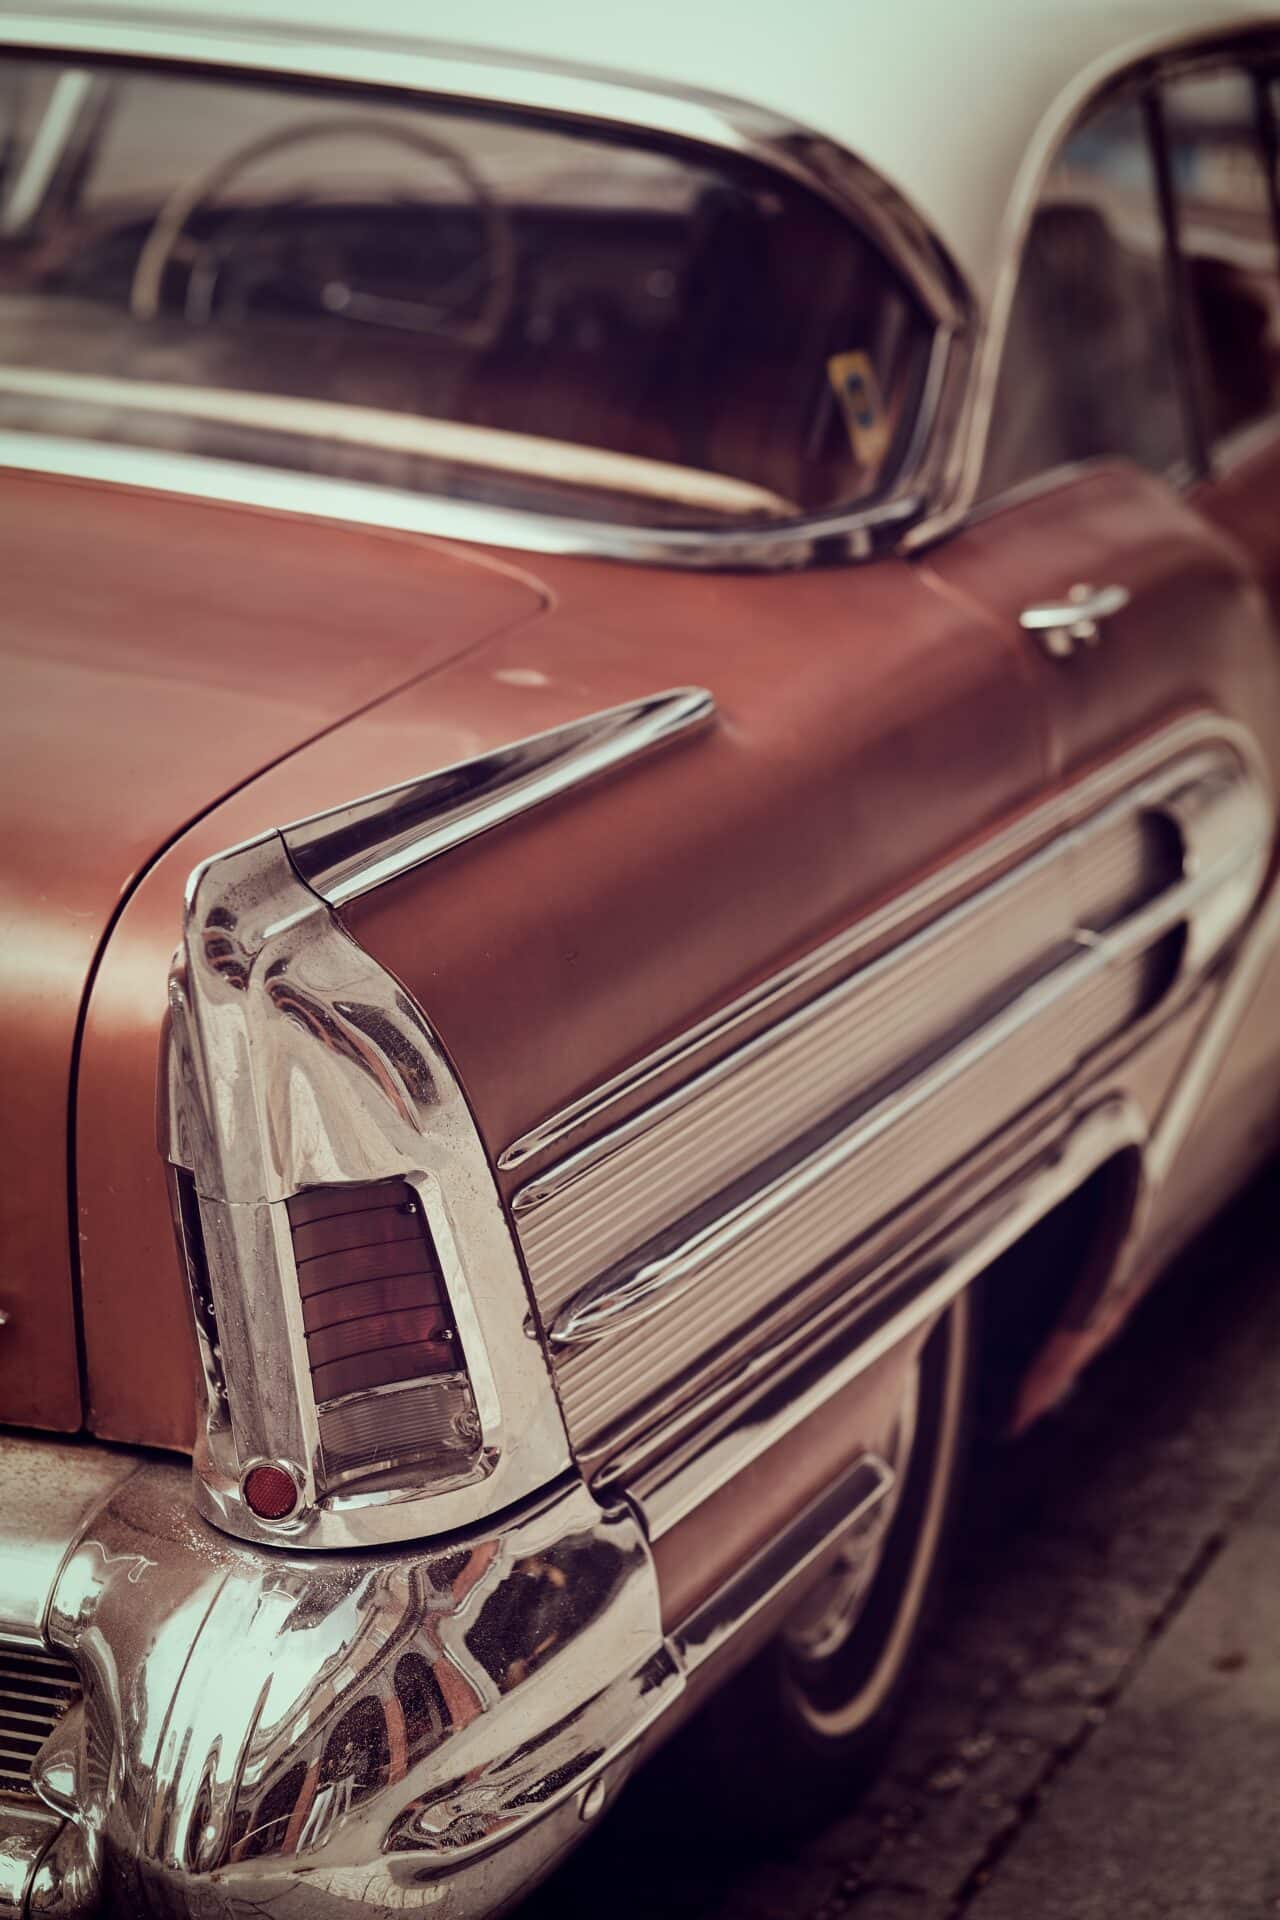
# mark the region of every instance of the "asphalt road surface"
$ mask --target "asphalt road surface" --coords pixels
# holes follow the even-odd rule
[[[1280,1913],[1280,1168],[1272,1168],[1166,1279],[1057,1417],[1017,1445],[981,1453],[974,1470],[946,1601],[922,1661],[912,1707],[878,1784],[842,1817],[785,1858],[761,1853],[747,1831],[708,1840],[685,1778],[659,1756],[579,1854],[519,1911],[527,1920],[954,1920],[1247,1920]]]

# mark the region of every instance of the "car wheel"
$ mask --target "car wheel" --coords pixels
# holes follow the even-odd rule
[[[854,1528],[844,1550],[792,1614],[779,1636],[710,1703],[691,1735],[700,1749],[711,1743],[717,1797],[741,1820],[745,1810],[760,1833],[785,1836],[812,1826],[837,1802],[847,1804],[878,1766],[904,1703],[915,1653],[937,1592],[967,1455],[976,1342],[975,1301],[967,1291],[944,1313],[930,1333],[911,1377],[891,1445],[897,1482],[873,1534]]]

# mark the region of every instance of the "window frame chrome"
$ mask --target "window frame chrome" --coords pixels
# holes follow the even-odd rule
[[[776,570],[830,558],[863,559],[927,513],[964,400],[976,325],[976,303],[957,265],[901,193],[838,144],[767,110],[697,90],[670,90],[622,75],[468,54],[427,41],[353,35],[339,42],[317,31],[217,26],[217,21],[142,23],[134,16],[48,17],[0,11],[0,47],[31,55],[198,71],[210,76],[269,75],[388,95],[506,109],[533,118],[562,117],[733,155],[781,174],[824,201],[879,249],[919,303],[933,330],[913,426],[898,469],[881,497],[773,523],[687,528],[629,526],[335,481],[266,466],[279,507],[314,512],[330,484],[347,503],[348,512],[331,516],[540,551],[689,568]],[[261,501],[249,464],[107,446],[106,451],[144,456],[112,464],[139,474],[138,484],[181,493],[184,473],[207,498]],[[22,443],[28,440],[39,471],[111,478],[90,455],[97,443],[12,431],[0,434],[0,459],[22,467]]]
[[[1172,273],[1181,312],[1180,334],[1185,362],[1184,379],[1196,420],[1201,462],[1191,484],[1220,479],[1280,435],[1280,405],[1214,439],[1207,390],[1212,374],[1212,348],[1204,334],[1189,285],[1188,262],[1182,246],[1181,213],[1169,159],[1165,96],[1169,83],[1206,73],[1210,75],[1234,69],[1250,84],[1254,110],[1254,138],[1267,182],[1276,281],[1280,284],[1280,182],[1277,178],[1277,117],[1272,88],[1280,84],[1280,37],[1273,33],[1259,38],[1253,52],[1247,43],[1217,45],[1162,61],[1151,81],[1153,146],[1163,178],[1167,179],[1166,245],[1172,260]]]
[[[1131,91],[1148,100],[1149,139],[1157,169],[1163,168],[1159,92],[1168,76],[1193,67],[1236,60],[1257,68],[1269,61],[1273,79],[1280,85],[1280,28],[1254,16],[1242,18],[1236,28],[1215,26],[1208,35],[1196,28],[1154,38],[1139,54],[1129,47],[1113,61],[1085,71],[1041,124],[1028,153],[1008,221],[1008,238],[972,357],[970,381],[934,504],[905,531],[900,546],[906,554],[924,550],[966,526],[1080,471],[1081,462],[1049,467],[993,494],[982,494],[982,479],[996,395],[1007,346],[1011,318],[1031,226],[1056,156],[1074,128],[1106,98]],[[1187,451],[1191,459],[1164,474],[1170,484],[1184,491],[1222,472],[1218,450],[1207,447],[1201,409],[1193,391],[1197,377],[1186,330],[1189,315],[1180,297],[1171,315],[1176,377],[1184,394],[1191,390],[1197,420],[1188,423]],[[1174,274],[1181,269],[1172,204],[1162,210],[1165,250]],[[1280,116],[1272,101],[1273,119]]]

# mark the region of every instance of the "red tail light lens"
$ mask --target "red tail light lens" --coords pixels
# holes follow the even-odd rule
[[[312,1382],[318,1411],[326,1473],[330,1481],[381,1469],[409,1458],[439,1458],[442,1469],[455,1474],[475,1455],[480,1427],[439,1259],[416,1191],[403,1181],[367,1185],[312,1189],[290,1199],[288,1209]]]

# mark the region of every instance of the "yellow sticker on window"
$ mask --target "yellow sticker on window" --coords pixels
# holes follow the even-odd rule
[[[830,357],[827,363],[828,376],[841,408],[851,447],[860,466],[875,471],[882,465],[888,451],[890,430],[877,377],[869,355],[864,350],[851,350]]]

